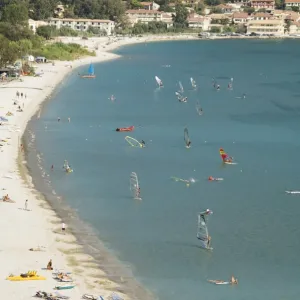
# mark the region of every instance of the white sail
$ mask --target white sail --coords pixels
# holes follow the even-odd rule
[[[180,80],[178,84],[179,84],[179,91],[181,94],[184,93],[184,89],[182,84]]]
[[[198,114],[201,115],[203,114],[203,111],[201,106],[198,100],[196,103],[196,109]]]
[[[197,87],[195,80],[191,77],[190,79],[192,87],[195,88]]]
[[[68,161],[66,159],[64,162],[64,166],[63,167],[64,169],[68,169],[69,167]]]
[[[164,86],[163,85],[163,83],[161,79],[157,76],[155,76],[155,79],[157,83],[159,86],[160,87]]]
[[[207,211],[199,213],[198,216],[198,220],[197,237],[200,243],[200,246],[203,248],[212,250],[210,249],[212,249],[209,244],[209,235],[207,225],[207,219],[208,215],[212,213],[211,211],[207,210]]]
[[[135,172],[132,172],[130,175],[130,189],[132,193],[134,199],[136,199],[141,200],[140,193],[140,188],[137,175]]]

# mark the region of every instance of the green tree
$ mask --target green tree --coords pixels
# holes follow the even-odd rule
[[[205,0],[205,4],[209,6],[216,6],[222,3],[221,2],[220,0]]]
[[[19,50],[18,54],[19,52],[20,57],[23,57],[24,55],[28,55],[32,49],[33,45],[31,41],[27,39],[23,39],[17,42],[17,43]]]
[[[30,0],[29,6],[30,8],[30,17],[35,20],[43,20],[53,16],[54,12],[55,9],[58,3],[58,0]]]
[[[210,32],[213,33],[220,33],[221,31],[222,30],[218,27],[215,26],[211,27]]]
[[[171,17],[173,17],[174,27],[178,27],[180,28],[187,27],[187,23],[188,11],[184,5],[180,3],[177,3],[175,7],[175,14]]]
[[[249,15],[253,13],[255,10],[253,7],[244,7],[243,11],[249,14]]]
[[[37,35],[41,36],[47,40],[49,40],[58,34],[56,34],[57,31],[55,26],[51,26],[47,25],[45,26],[41,26],[37,28],[36,33]]]
[[[247,27],[243,25],[238,25],[235,30],[236,33],[245,34],[247,31]]]
[[[2,14],[1,19],[2,22],[6,22],[15,25],[23,25],[28,24],[28,8],[24,2],[20,2],[19,4],[12,3],[4,7],[3,10]]]
[[[297,6],[292,6],[292,11],[297,12],[299,12],[299,7]]]

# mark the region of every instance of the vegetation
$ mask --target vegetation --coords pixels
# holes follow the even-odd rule
[[[33,49],[32,54],[36,56],[43,56],[49,59],[56,60],[71,60],[78,59],[79,57],[91,55],[95,55],[95,53],[91,52],[77,44],[72,43],[68,44],[58,42],[56,43],[46,44],[39,49],[34,50]]]
[[[46,44],[45,41],[59,35],[61,36],[66,35],[76,35],[78,33],[68,28],[62,28],[60,31],[50,26],[39,27],[36,35],[29,29],[28,22],[28,9],[33,1],[36,6],[38,3],[42,3],[42,0],[32,1],[28,0],[2,0],[0,3],[0,67],[12,64],[18,59],[30,54],[44,56],[49,59],[56,59],[69,60],[77,58],[84,55],[95,55],[78,45],[73,44],[65,45],[58,43]],[[53,0],[46,0],[51,4]]]
[[[175,28],[183,28],[187,27],[187,23],[188,11],[186,7],[182,4],[181,3],[177,3],[175,7],[175,13],[173,16],[173,20],[174,24],[173,24]]]

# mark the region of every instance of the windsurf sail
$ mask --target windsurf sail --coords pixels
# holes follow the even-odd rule
[[[65,160],[64,163],[63,167],[65,170],[69,169],[69,165],[67,160]]]
[[[196,110],[199,115],[202,115],[203,113],[202,107],[201,106],[198,100],[196,103]]]
[[[143,147],[142,143],[141,143],[137,140],[129,136],[126,136],[125,139],[129,144],[129,145],[133,147],[137,147],[141,148]]]
[[[232,160],[232,158],[228,156],[228,154],[222,149],[224,148],[220,148],[219,151],[221,157],[223,161],[224,162],[228,162],[226,161]]]
[[[189,136],[188,130],[186,127],[184,130],[184,139],[186,146],[186,147],[190,147],[191,142]]]
[[[138,199],[141,200],[140,193],[140,188],[137,175],[135,172],[132,172],[130,175],[130,190],[132,193],[134,199]]]
[[[198,214],[198,220],[197,237],[200,242],[200,246],[203,248],[208,249],[212,249],[210,246],[209,239],[210,239],[207,226],[207,221],[208,215],[211,215],[212,213],[213,212],[208,209],[207,210]]]
[[[197,87],[196,82],[192,77],[190,79],[192,87],[195,88]]]
[[[163,85],[163,83],[161,79],[157,76],[155,76],[155,79],[159,87],[162,87]]]
[[[94,75],[94,68],[93,64],[90,64],[88,71],[89,76],[90,75]]]
[[[178,84],[179,84],[179,91],[181,94],[184,93],[184,89],[182,84],[180,80]]]

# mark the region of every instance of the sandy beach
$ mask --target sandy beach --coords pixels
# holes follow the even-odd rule
[[[62,284],[53,279],[52,272],[59,270],[66,272],[71,272],[76,287],[61,292],[73,299],[81,299],[84,293],[101,296],[108,300],[117,287],[115,283],[107,279],[104,271],[100,270],[94,262],[92,257],[83,253],[82,247],[76,244],[76,239],[68,230],[68,224],[66,224],[66,232],[62,233],[62,220],[58,218],[47,202],[35,190],[30,177],[26,171],[21,139],[28,121],[39,109],[41,103],[49,97],[55,88],[72,70],[80,65],[117,58],[117,55],[107,52],[117,47],[128,44],[149,41],[149,37],[145,38],[127,38],[120,40],[104,38],[84,40],[64,37],[63,42],[75,42],[86,46],[91,49],[97,48],[95,57],[89,57],[71,62],[56,61],[54,65],[50,63],[44,64],[35,64],[36,72],[42,73],[42,77],[21,77],[22,81],[0,82],[0,116],[7,118],[9,122],[2,122],[0,129],[0,161],[1,190],[0,199],[7,194],[13,203],[1,201],[0,218],[1,233],[0,260],[1,267],[0,274],[0,286],[2,297],[8,297],[12,300],[29,299],[39,290],[49,293],[55,293],[54,287]],[[46,280],[16,282],[5,279],[11,274],[18,276],[22,273],[26,273],[30,270],[37,271],[37,274],[46,277]],[[53,271],[45,270],[50,259],[53,261]],[[118,292],[119,296],[128,299],[124,294]],[[42,251],[29,251],[30,247],[36,249]],[[23,112],[18,112],[20,106]],[[25,203],[27,199],[27,210]],[[12,115],[8,116],[9,111]],[[17,100],[17,104],[13,103]]]

